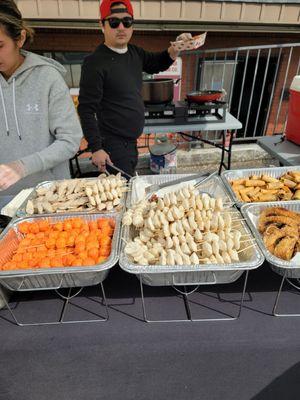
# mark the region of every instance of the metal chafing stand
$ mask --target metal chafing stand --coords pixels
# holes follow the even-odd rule
[[[256,203],[243,205],[241,210],[247,221],[251,230],[255,237],[259,246],[270,265],[271,269],[282,277],[275,300],[272,312],[274,316],[281,317],[287,317],[291,316],[295,317],[299,317],[300,313],[281,313],[277,312],[284,283],[287,282],[298,291],[300,291],[300,266],[292,262],[294,261],[285,261],[275,256],[268,251],[263,241],[263,239],[257,228],[257,223],[260,213],[265,209],[271,207],[282,207],[291,211],[300,213],[300,201],[282,201],[280,202]]]
[[[256,244],[245,253],[241,262],[226,265],[204,264],[189,266],[166,266],[154,265],[144,266],[131,263],[124,252],[125,241],[129,241],[133,233],[133,228],[123,226],[121,236],[124,240],[121,246],[119,262],[120,267],[127,272],[136,275],[139,280],[141,295],[144,322],[176,322],[199,321],[219,321],[234,320],[239,318],[243,304],[245,295],[248,275],[249,271],[258,267],[263,263],[264,257]],[[219,318],[194,318],[192,315],[189,302],[189,296],[193,293],[197,291],[200,286],[214,285],[219,284],[225,284],[233,282],[245,273],[244,282],[240,299],[237,305],[238,311],[234,316],[221,312],[227,316]],[[187,319],[171,319],[167,320],[149,319],[145,300],[143,285],[152,286],[171,286],[182,295],[187,315]],[[222,197],[224,201],[230,203],[231,199],[227,193],[221,180],[218,176],[214,176],[199,187],[199,191],[204,191],[213,196],[218,196]],[[150,184],[168,182],[184,175],[172,175],[142,176]],[[244,233],[251,235],[250,231],[244,221],[240,221],[239,228]],[[130,206],[132,192],[129,192],[127,199],[127,206]],[[187,290],[187,286],[196,286],[191,290]],[[238,210],[233,208],[237,215],[241,215]],[[214,311],[219,312],[218,310],[214,309]],[[131,182],[131,186],[134,179]]]
[[[4,263],[9,260],[12,254],[17,247],[19,241],[22,236],[18,231],[18,226],[21,222],[28,221],[47,220],[53,222],[61,221],[73,217],[80,217],[87,221],[91,221],[100,218],[114,218],[116,222],[112,243],[112,250],[110,255],[107,260],[100,264],[91,266],[75,267],[38,268],[22,270],[0,270],[0,284],[11,291],[22,292],[49,291],[53,289],[64,302],[58,321],[48,322],[21,323],[14,310],[10,305],[0,291],[0,296],[3,300],[15,323],[20,326],[43,325],[89,322],[103,322],[108,320],[108,308],[103,283],[110,270],[118,261],[118,253],[120,229],[120,219],[121,217],[119,213],[96,213],[92,214],[82,213],[70,213],[68,214],[56,214],[26,217],[13,220],[0,235],[0,263]],[[70,301],[80,293],[84,287],[97,285],[102,294],[102,303],[105,308],[105,318],[93,312],[90,312],[100,318],[96,318],[81,320],[65,320],[66,311]],[[68,294],[64,295],[58,291],[60,289],[68,289]]]

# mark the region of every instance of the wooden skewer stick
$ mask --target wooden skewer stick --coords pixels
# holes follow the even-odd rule
[[[252,243],[252,244],[236,252],[238,253],[242,252],[246,250],[255,246],[255,243]]]
[[[45,244],[38,244],[40,245],[25,246],[24,247],[22,246],[18,249],[22,249],[26,250],[28,249],[35,248],[45,246]],[[17,250],[13,251],[16,252],[17,252]]]
[[[121,237],[121,241],[122,239],[125,243],[126,244],[130,243],[123,237]]]
[[[250,239],[241,240],[240,243],[242,243],[252,241],[253,241],[255,244],[256,240],[255,238],[248,238]]]
[[[56,254],[59,256],[64,256],[69,254],[73,254],[74,253],[72,250],[71,252],[59,253]]]

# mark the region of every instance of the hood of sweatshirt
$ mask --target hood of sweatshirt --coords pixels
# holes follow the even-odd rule
[[[7,88],[11,87],[12,93],[13,106],[13,110],[16,127],[17,132],[20,140],[22,140],[22,136],[19,123],[18,116],[18,111],[16,105],[16,88],[21,86],[26,80],[29,75],[37,68],[42,66],[46,66],[51,67],[59,72],[62,76],[65,75],[66,71],[64,67],[56,61],[33,53],[21,49],[21,53],[25,58],[23,64],[18,68],[8,80],[5,79],[1,73],[0,76],[0,103],[2,106],[4,117],[7,135],[11,134],[7,114],[7,107],[3,93],[3,88]],[[32,86],[32,91],[34,91],[36,87]]]

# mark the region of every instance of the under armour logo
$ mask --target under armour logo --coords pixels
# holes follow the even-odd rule
[[[38,112],[39,110],[39,105],[37,104],[27,104],[26,107],[27,112]]]

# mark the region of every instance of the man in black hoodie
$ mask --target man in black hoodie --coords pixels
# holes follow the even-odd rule
[[[78,109],[84,134],[92,152],[92,162],[98,166],[99,171],[105,171],[107,164],[113,164],[133,176],[138,159],[137,138],[143,133],[144,123],[144,105],[141,93],[142,85],[142,71],[152,74],[168,69],[179,54],[171,47],[161,53],[154,53],[148,52],[136,46],[128,44],[133,32],[133,11],[130,0],[103,0],[100,6],[101,24],[105,39],[104,44],[99,45],[93,53],[86,58],[82,68]]]

